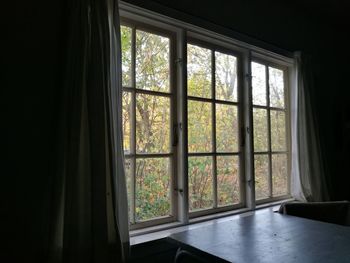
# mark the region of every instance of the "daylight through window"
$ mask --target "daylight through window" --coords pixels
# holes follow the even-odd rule
[[[137,20],[123,20],[121,28],[123,104],[123,135],[130,224],[133,229],[178,221],[186,223],[192,218],[222,212],[234,211],[239,208],[255,209],[255,205],[283,199],[290,197],[289,100],[289,77],[291,65],[270,55],[256,53],[247,48],[213,38],[162,23],[141,19]]]

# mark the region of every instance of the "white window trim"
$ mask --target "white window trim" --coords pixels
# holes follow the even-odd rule
[[[177,122],[182,124],[187,118],[186,113],[183,109],[187,108],[186,92],[187,88],[186,70],[187,56],[186,52],[187,46],[187,37],[201,40],[214,45],[223,47],[241,54],[244,77],[242,80],[244,94],[242,104],[244,118],[245,140],[245,148],[244,155],[245,159],[244,166],[245,179],[244,184],[245,202],[244,207],[236,208],[235,210],[223,211],[226,209],[217,209],[214,214],[202,213],[195,214],[202,217],[191,218],[189,210],[188,189],[188,176],[177,176],[176,189],[182,189],[181,193],[175,192],[177,208],[175,215],[178,218],[176,222],[160,225],[155,225],[148,221],[131,226],[131,236],[152,232],[188,224],[203,220],[207,220],[254,210],[258,207],[264,206],[275,205],[291,198],[291,195],[265,200],[261,202],[255,200],[254,185],[254,163],[253,139],[252,126],[253,117],[252,119],[251,69],[250,63],[256,58],[266,62],[285,66],[288,70],[288,79],[289,92],[291,92],[292,83],[291,82],[294,71],[294,59],[276,53],[217,33],[176,19],[123,2],[119,2],[119,7],[120,17],[173,32],[176,36],[177,66],[177,86],[179,90],[176,94],[177,106],[176,112]],[[177,166],[178,174],[187,174],[187,165],[183,162],[187,162],[187,137],[183,135],[183,130],[180,129],[177,153]],[[289,161],[291,158],[290,142],[288,142]],[[290,125],[286,129],[290,134]],[[288,125],[290,124],[290,116],[288,116]],[[288,134],[288,140],[292,137]],[[290,93],[286,96],[290,97]]]

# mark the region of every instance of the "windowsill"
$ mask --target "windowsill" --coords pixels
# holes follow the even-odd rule
[[[231,211],[227,212],[218,213],[210,215],[190,219],[188,225],[180,222],[174,222],[151,227],[130,231],[130,244],[134,245],[159,239],[164,238],[172,234],[184,231],[193,229],[204,226],[227,221],[238,218],[253,215],[253,214],[262,212],[269,211],[273,212],[278,210],[279,206],[281,203],[294,200],[293,198],[262,204],[256,206],[255,211],[248,208],[244,208]]]

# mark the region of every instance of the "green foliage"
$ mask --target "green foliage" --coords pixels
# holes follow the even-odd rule
[[[208,208],[212,207],[213,203],[213,191],[212,186],[213,182],[212,167],[212,157],[190,157],[188,161],[189,181],[189,191],[190,211],[200,209]]]
[[[141,221],[151,219],[156,217],[165,216],[170,214],[170,195],[169,191],[170,187],[169,168],[169,158],[148,158],[146,159],[138,159],[136,163],[136,212],[136,221]]]

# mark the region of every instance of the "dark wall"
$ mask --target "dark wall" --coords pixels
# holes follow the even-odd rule
[[[11,5],[1,9],[1,18],[3,22],[1,60],[1,135],[1,149],[5,157],[1,162],[1,207],[0,211],[1,229],[1,236],[5,243],[0,257],[8,257],[12,263],[19,257],[29,262],[43,262],[47,251],[50,198],[53,152],[57,126],[57,114],[59,102],[59,95],[62,89],[62,71],[65,37],[65,1],[52,0],[50,1],[6,1]],[[207,1],[192,0],[140,1],[129,1],[153,10],[173,16],[187,18],[186,14],[203,20],[196,19],[191,22],[203,25],[208,21],[291,51],[304,50],[313,56],[316,78],[316,85],[313,94],[327,166],[334,199],[350,199],[349,182],[349,172],[344,169],[350,160],[348,150],[343,144],[350,146],[349,132],[350,110],[348,101],[350,88],[346,78],[350,76],[347,64],[349,56],[344,50],[350,45],[346,40],[347,26],[342,18],[327,14],[324,23],[324,13],[327,9],[313,10],[312,5],[304,7],[299,4],[305,1],[295,1],[288,6],[275,1],[231,1],[227,0]]]
[[[312,102],[318,124],[326,172],[332,200],[350,199],[350,173],[348,167],[350,156],[349,150],[350,142],[350,107],[348,101],[350,97],[350,87],[348,79],[349,73],[349,52],[345,52],[350,44],[347,37],[349,24],[346,13],[349,7],[341,0],[318,1],[314,0],[306,1],[285,1],[267,0],[263,1],[251,0],[219,0],[215,1],[187,0],[157,0],[151,1],[127,0],[125,1],[158,12],[204,27],[217,31],[223,28],[222,33],[236,37],[240,37],[247,42],[251,41],[249,37],[267,43],[266,48],[270,48],[268,44],[293,52],[299,50],[303,51],[310,57],[315,77],[315,84],[313,90],[310,90]],[[224,30],[229,29],[235,32]]]
[[[51,168],[53,146],[57,121],[55,117],[57,112],[58,92],[61,87],[62,45],[63,40],[61,36],[63,21],[62,13],[64,1],[8,1],[8,5],[2,8],[1,12],[2,26],[1,41],[1,101],[1,150],[4,157],[1,161],[1,206],[0,213],[2,246],[0,256],[0,262],[28,262],[45,262],[45,255],[48,242],[48,224],[50,192],[51,188],[50,182],[52,173]]]

